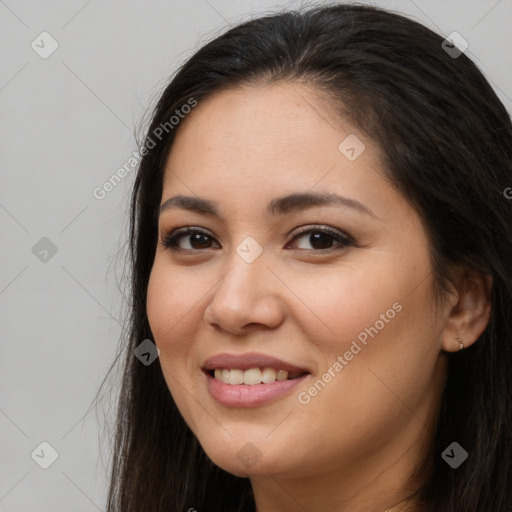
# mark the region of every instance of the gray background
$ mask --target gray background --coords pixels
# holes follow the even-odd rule
[[[90,405],[115,355],[125,310],[123,264],[128,223],[128,197],[135,173],[134,169],[101,201],[92,193],[125,164],[137,148],[133,133],[177,66],[205,42],[240,20],[284,6],[299,6],[299,2],[204,0],[173,1],[79,0],[56,1],[0,0],[0,39],[2,62],[0,69],[0,132],[1,148],[0,217],[2,240],[0,256],[0,305],[2,330],[0,366],[0,512],[86,512],[104,510],[110,452],[109,439],[117,389],[115,380],[96,408]],[[512,1],[449,1],[399,0],[371,2],[407,14],[445,36],[456,30],[469,42],[468,54],[486,74],[510,112],[512,103],[511,31]],[[48,51],[49,41],[38,36],[45,30],[58,42],[58,49],[45,60],[31,46],[32,40]],[[39,443],[48,442],[59,456],[47,470],[36,464],[50,460],[51,452]],[[49,239],[58,252],[53,254],[44,238]]]

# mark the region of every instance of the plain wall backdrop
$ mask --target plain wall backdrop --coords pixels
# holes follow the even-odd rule
[[[175,1],[151,0],[56,0],[52,1],[0,0],[0,43],[2,47],[0,73],[0,221],[1,225],[0,280],[1,340],[0,365],[0,512],[91,512],[105,509],[110,451],[109,430],[116,401],[116,386],[102,398],[98,407],[89,407],[115,355],[125,311],[122,291],[128,276],[122,274],[127,236],[129,195],[136,169],[128,163],[137,147],[133,133],[178,66],[204,43],[237,22],[284,7],[308,6],[312,2],[200,0]],[[446,36],[456,31],[470,44],[466,51],[490,81],[510,113],[512,104],[512,37],[510,27],[512,0],[455,1],[397,0],[370,3],[401,12]],[[120,183],[101,198],[93,193],[124,165],[128,171]]]

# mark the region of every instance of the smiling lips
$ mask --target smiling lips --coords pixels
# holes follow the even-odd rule
[[[256,353],[249,353],[241,355],[220,354],[207,359],[201,369],[206,374],[208,388],[212,397],[225,406],[252,407],[266,403],[284,394],[310,374],[308,370],[272,357]]]

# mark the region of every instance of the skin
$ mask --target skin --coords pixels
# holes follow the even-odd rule
[[[461,336],[466,348],[478,338],[489,320],[489,281],[466,269],[456,269],[458,282],[436,308],[427,235],[414,208],[385,180],[378,147],[347,121],[333,118],[333,111],[313,90],[299,84],[281,83],[223,91],[200,103],[181,123],[166,165],[161,203],[178,194],[202,197],[216,202],[223,219],[176,208],[162,212],[159,221],[160,238],[148,287],[147,312],[166,383],[185,420],[213,462],[230,473],[251,478],[258,512],[296,511],[381,512],[400,503],[421,482],[407,482],[414,466],[429,453],[425,441],[432,433],[445,380],[448,353],[459,349],[455,336]],[[253,351],[271,355],[308,369],[312,372],[300,386],[272,403],[253,408],[226,407],[211,398],[200,368],[207,358],[222,352],[240,354]],[[360,201],[374,213],[374,217],[348,207],[322,206],[275,217],[264,211],[268,202],[277,196],[306,191],[336,193]],[[397,302],[403,307],[358,353],[306,404],[299,403],[298,394],[309,389],[349,348],[363,330],[374,325]],[[329,236],[316,243],[309,233],[294,239],[298,226],[331,227],[352,236],[358,247],[340,245]],[[194,236],[184,235],[178,242],[183,251],[174,252],[160,243],[171,230],[188,225],[207,229],[209,237],[202,246]],[[337,147],[351,133],[365,143],[365,151],[352,162]],[[249,264],[235,250],[248,235],[255,239],[264,252]],[[250,441],[261,455],[250,468],[236,454]],[[306,249],[324,250],[314,255]]]

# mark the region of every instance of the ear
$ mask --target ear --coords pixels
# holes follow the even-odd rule
[[[460,340],[462,340],[463,347],[467,348],[476,342],[488,324],[490,317],[492,303],[491,294],[493,280],[491,276],[480,273],[473,269],[465,268],[459,271],[458,276],[454,282],[454,295],[450,297],[448,316],[442,334],[442,348],[448,352],[457,352],[460,348]]]

